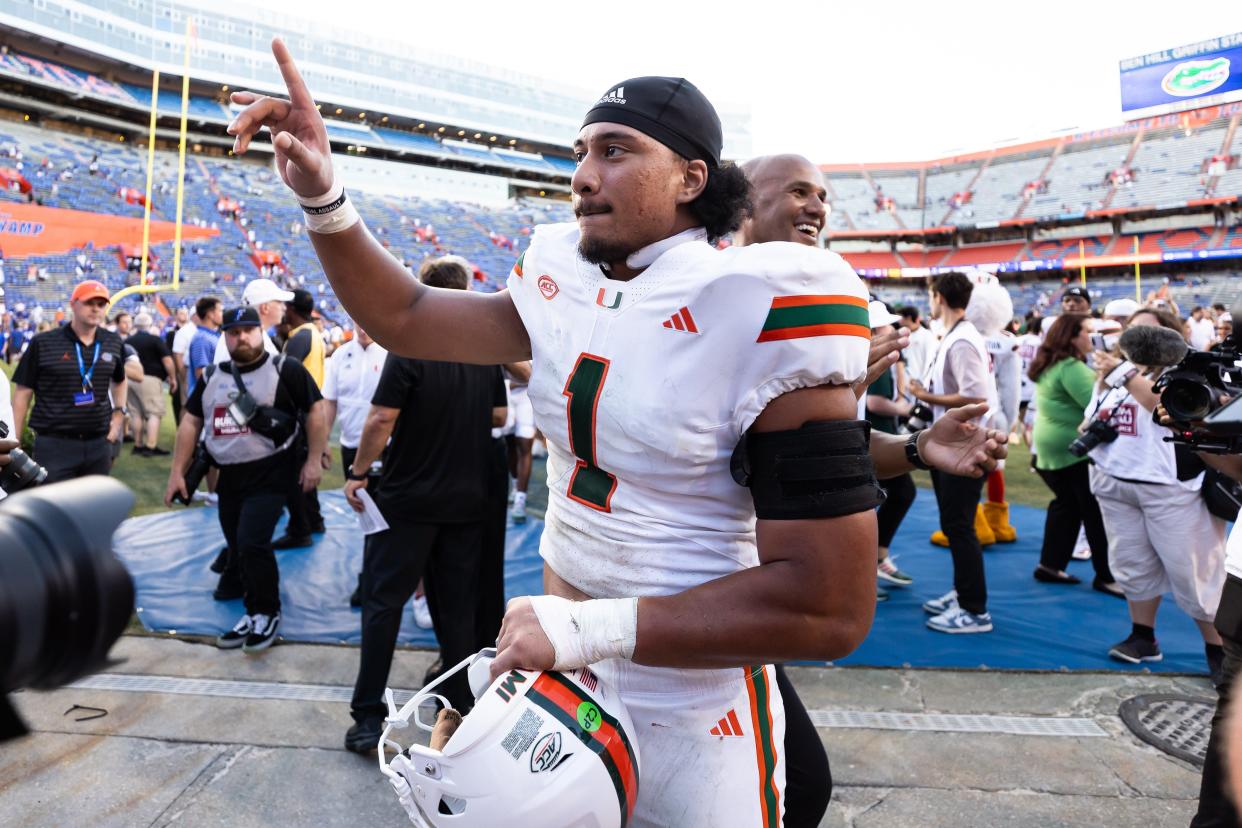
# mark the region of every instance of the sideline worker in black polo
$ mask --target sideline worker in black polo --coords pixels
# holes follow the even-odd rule
[[[259,314],[253,306],[227,310],[222,327],[231,361],[207,368],[186,403],[178,432],[164,503],[169,506],[174,493],[187,498],[185,475],[205,422],[204,447],[221,469],[217,488],[220,524],[229,547],[238,555],[246,612],[234,627],[217,638],[219,648],[257,652],[273,643],[280,623],[279,571],[270,539],[291,487],[299,484],[304,492],[318,484],[322,474],[320,457],[327,443],[325,404],[312,378],[297,360],[271,356],[264,350]],[[303,420],[313,454],[300,468],[296,451]]]
[[[168,381],[171,392],[176,393],[176,377],[171,352],[164,339],[151,332],[153,321],[150,313],[140,312],[134,319],[135,332],[125,342],[137,352],[143,371],[143,377],[139,383],[129,382],[129,403],[132,433],[135,441],[134,454],[142,456],[163,456],[171,453],[157,446],[160,424],[166,410],[164,399],[163,383]]]
[[[122,337],[102,327],[110,295],[104,284],[90,279],[75,287],[71,299],[72,321],[60,328],[34,336],[13,377],[16,387],[13,397],[15,434],[20,434],[33,396],[34,404],[29,425],[36,433],[33,458],[48,470],[47,484],[94,474],[109,474],[112,464],[112,445],[121,439],[127,411],[124,407],[127,393]]]
[[[362,572],[362,637],[359,669],[351,705],[355,722],[346,735],[345,748],[357,752],[375,751],[386,709],[383,697],[403,611],[425,570],[427,597],[441,651],[442,665],[452,666],[479,648],[475,631],[480,570],[492,453],[491,428],[505,422],[506,395],[500,367],[401,358],[389,353],[351,467],[347,470],[346,497],[356,511],[363,508],[356,491],[367,486],[367,473],[390,439],[379,484],[370,492],[390,529],[367,537]],[[433,287],[468,290],[471,272],[456,260],[426,260],[420,270],[420,280]],[[473,701],[463,672],[442,685],[442,692],[459,711],[466,712]]]

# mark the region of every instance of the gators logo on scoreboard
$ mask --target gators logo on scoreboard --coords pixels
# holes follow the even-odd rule
[[[1175,65],[1164,77],[1160,86],[1166,94],[1179,97],[1187,97],[1203,95],[1221,86],[1228,80],[1230,73],[1230,60],[1224,56],[1209,59],[1188,61]]]

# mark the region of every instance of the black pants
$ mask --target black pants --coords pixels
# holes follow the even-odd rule
[[[273,615],[280,610],[279,573],[272,545],[272,535],[286,501],[286,493],[279,491],[230,492],[226,490],[219,492],[218,512],[220,525],[225,535],[230,554],[239,565],[244,591],[244,601],[247,614],[260,614]]]
[[[478,573],[483,531],[481,523],[445,524],[413,523],[397,520],[391,510],[380,508],[391,528],[367,538],[362,575],[362,638],[359,669],[350,709],[356,722],[386,716],[383,698],[405,604],[412,598],[420,578],[425,578],[426,594],[444,665],[450,667],[477,651],[475,627]],[[451,678],[438,689],[464,715],[474,704],[464,671]]]
[[[786,673],[782,665],[775,665],[776,682],[781,694],[785,712],[786,807],[783,825],[787,828],[814,828],[819,825],[828,807],[832,790],[832,781],[828,757],[817,731]]]
[[[182,409],[181,404],[180,389],[174,391],[170,391],[171,402],[174,415],[174,422],[179,425],[180,422]]]
[[[1040,559],[1042,566],[1062,572],[1071,560],[1080,527],[1084,527],[1092,554],[1092,562],[1096,576],[1105,582],[1111,583],[1114,579],[1108,565],[1108,539],[1098,503],[1090,488],[1089,462],[1083,461],[1061,469],[1053,470],[1036,469],[1054,496],[1046,512],[1045,527]]]
[[[940,525],[948,540],[954,567],[954,587],[958,594],[958,603],[968,612],[979,614],[986,611],[987,591],[982,549],[974,530],[974,520],[985,479],[953,475],[933,470],[931,474],[938,505]]]
[[[296,481],[287,495],[286,504],[289,510],[289,519],[285,531],[288,536],[296,538],[307,537],[324,525],[319,503],[317,488],[305,493]]]
[[[877,511],[878,535],[878,545],[885,548],[889,547],[902,521],[911,507],[916,497],[916,488],[912,477],[909,473],[883,480],[879,482],[887,496]]]
[[[46,468],[48,473],[45,485],[71,480],[94,474],[109,475],[113,462],[113,445],[103,436],[86,440],[62,437],[50,434],[41,434],[36,436],[33,450],[33,459]]]
[[[476,620],[477,649],[494,646],[498,636],[505,608],[504,566],[506,529],[508,516],[507,500],[509,483],[507,446],[503,437],[492,440],[487,504],[483,527],[483,535],[478,584],[478,609]]]
[[[1191,823],[1191,828],[1234,828],[1242,823],[1237,809],[1226,792],[1226,775],[1222,745],[1223,737],[1222,724],[1234,694],[1234,684],[1242,666],[1242,584],[1235,576],[1228,575],[1215,622],[1221,636],[1225,656],[1223,666],[1225,682],[1221,689],[1213,719],[1202,775],[1198,811]]]
[[[357,453],[357,448],[351,448],[341,445],[340,450],[342,469],[343,474],[348,474],[355,458]]]

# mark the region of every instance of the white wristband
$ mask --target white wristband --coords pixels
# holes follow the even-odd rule
[[[331,234],[348,229],[360,221],[360,216],[345,193],[341,183],[335,182],[326,194],[311,198],[297,197],[306,217],[306,225],[309,230],[322,234]]]
[[[554,670],[568,670],[583,667],[611,658],[631,659],[636,645],[638,598],[612,599],[595,599],[577,602],[554,596],[531,596],[531,603],[542,628],[554,647],[555,657]]]
[[[1138,373],[1137,367],[1132,363],[1127,360],[1120,363],[1105,376],[1104,383],[1109,388],[1115,389],[1124,385]]]

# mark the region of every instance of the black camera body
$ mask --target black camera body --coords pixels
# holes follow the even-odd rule
[[[173,495],[172,500],[186,506],[189,506],[196,491],[204,478],[215,463],[204,443],[200,441],[197,445],[189,466],[184,475],[186,495],[183,499],[179,492]]]
[[[1174,433],[1172,442],[1190,447],[1199,452],[1226,454],[1242,453],[1242,430],[1232,417],[1221,417],[1222,400],[1230,400],[1242,396],[1242,355],[1239,350],[1239,336],[1242,332],[1242,313],[1235,306],[1233,333],[1211,351],[1189,351],[1180,363],[1165,371],[1154,384],[1153,390],[1160,394],[1161,404],[1173,424],[1169,426]]]
[[[24,688],[51,689],[67,684],[107,666],[109,650],[125,629],[134,608],[134,587],[130,575],[111,549],[111,536],[133,507],[134,494],[120,482],[98,475],[21,492],[0,502],[0,742],[22,735],[26,730],[5,695]]]
[[[1068,451],[1075,457],[1085,457],[1093,450],[1101,444],[1111,443],[1117,439],[1119,432],[1108,420],[1097,420],[1090,421],[1086,429],[1068,446]]]
[[[46,479],[48,474],[47,470],[32,459],[21,450],[15,448],[9,452],[9,463],[0,470],[0,489],[7,494],[13,494],[28,487],[41,485]],[[6,439],[9,433],[6,423],[0,422],[0,439]]]

